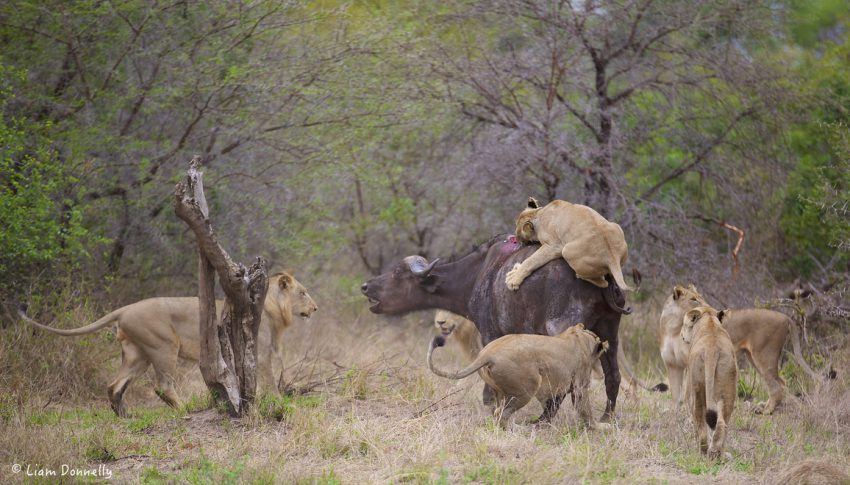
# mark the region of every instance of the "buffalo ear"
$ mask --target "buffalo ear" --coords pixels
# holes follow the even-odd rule
[[[678,300],[682,295],[684,293],[684,289],[678,285],[673,287],[673,298],[674,300]]]
[[[429,275],[420,282],[420,286],[427,292],[432,294],[436,292],[438,288],[437,281],[433,275]]]
[[[290,274],[282,273],[279,278],[278,280],[278,284],[281,290],[285,290],[291,286],[293,278],[289,275]]]
[[[527,207],[531,209],[537,209],[540,207],[538,201],[533,197],[529,197],[527,203]]]
[[[632,279],[636,286],[640,287],[642,280],[642,275],[638,269],[633,267],[632,272]]]

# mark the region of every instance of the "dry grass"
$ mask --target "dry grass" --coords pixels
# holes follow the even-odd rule
[[[30,330],[13,325],[3,332],[0,384],[6,389],[0,397],[0,473],[3,482],[24,478],[10,473],[13,462],[58,469],[63,463],[91,469],[105,463],[118,481],[161,483],[309,482],[316,483],[409,482],[563,483],[580,480],[595,483],[672,482],[769,482],[786,466],[808,458],[819,458],[850,470],[850,380],[845,372],[827,386],[814,389],[801,400],[791,399],[772,417],[753,415],[750,402],[738,401],[728,441],[733,461],[714,464],[698,454],[688,417],[671,412],[669,394],[620,395],[616,430],[587,432],[578,428],[576,412],[566,403],[553,425],[533,426],[526,423],[541,411],[534,403],[516,415],[516,423],[505,431],[495,426],[480,403],[481,382],[472,377],[457,384],[434,376],[424,367],[424,355],[431,331],[430,313],[394,320],[365,314],[345,319],[324,311],[289,331],[286,381],[293,388],[311,391],[304,395],[264,397],[250,417],[234,421],[209,408],[197,371],[191,371],[181,392],[188,404],[176,411],[164,407],[153,394],[148,378],[134,384],[127,396],[132,418],[120,420],[112,415],[105,397],[105,387],[118,364],[118,346],[106,332],[79,340],[33,334]],[[623,322],[630,355],[650,383],[661,378],[653,330],[645,330],[642,323],[655,321],[656,314],[630,316]],[[833,355],[835,369],[849,369],[850,349],[845,340]],[[92,316],[81,309],[59,324],[74,326]],[[603,409],[602,383],[595,383],[593,399],[597,415]],[[742,392],[749,392],[749,382],[758,382],[749,370],[742,372]],[[436,357],[447,365],[460,365],[446,352]],[[755,402],[763,391],[757,383],[753,392]],[[792,390],[800,385],[792,374]],[[795,373],[789,363],[784,372]]]

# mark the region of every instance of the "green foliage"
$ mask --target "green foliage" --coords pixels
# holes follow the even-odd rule
[[[50,128],[50,123],[33,121],[14,117],[6,109],[14,100],[13,87],[26,81],[26,72],[0,64],[0,227],[0,286],[19,284],[26,275],[56,260],[73,264],[75,259],[86,256],[85,244],[92,242],[82,220],[82,213],[68,204],[78,180],[60,162],[58,154],[45,134]]]
[[[807,134],[827,146],[831,152],[819,156],[813,149],[801,155],[800,162],[789,177],[788,189],[782,221],[782,227],[789,242],[797,253],[791,260],[792,265],[805,276],[829,264],[840,267],[845,262],[850,261],[850,254],[847,250],[847,242],[850,238],[850,219],[847,215],[850,204],[850,155],[846,125],[836,124],[816,129],[805,130]]]
[[[850,198],[850,154],[847,149],[847,127],[843,123],[850,111],[850,65],[847,61],[850,50],[850,32],[846,29],[850,18],[850,5],[843,1],[821,0],[811,2],[794,0],[789,3],[790,14],[788,28],[799,49],[793,52],[800,76],[804,81],[799,87],[804,105],[798,107],[811,115],[806,121],[791,127],[788,132],[791,147],[799,158],[788,178],[780,226],[792,251],[787,266],[796,273],[808,276],[830,264],[838,267],[850,260],[850,255],[841,253],[840,248],[847,235],[846,201]]]
[[[297,396],[281,395],[274,393],[268,393],[261,396],[257,401],[256,406],[260,415],[264,417],[281,421],[292,414],[296,409],[303,408],[313,408],[319,406],[324,400],[318,396]]]

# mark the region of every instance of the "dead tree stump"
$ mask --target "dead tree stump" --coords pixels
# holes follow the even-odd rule
[[[217,404],[223,404],[231,416],[242,416],[253,402],[256,393],[257,335],[268,285],[268,280],[265,261],[260,257],[249,267],[234,262],[218,242],[209,219],[209,211],[205,198],[199,157],[195,157],[191,162],[185,179],[178,183],[175,189],[175,212],[194,232],[198,246],[199,265],[200,343],[200,371]],[[216,308],[214,291],[216,272],[225,295],[220,319],[216,320]]]

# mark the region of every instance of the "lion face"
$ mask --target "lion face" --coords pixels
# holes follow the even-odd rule
[[[700,306],[709,306],[705,299],[700,294],[692,283],[688,288],[676,285],[665,303],[663,313],[668,314],[677,311],[683,313]]]
[[[281,272],[277,276],[276,286],[279,293],[279,298],[289,301],[289,304],[293,314],[308,318],[317,310],[317,305],[306,290],[306,288],[292,276],[285,272]]]
[[[448,336],[452,334],[457,326],[455,315],[450,312],[443,310],[438,310],[435,315],[434,323],[436,328],[440,331],[441,335]]]

